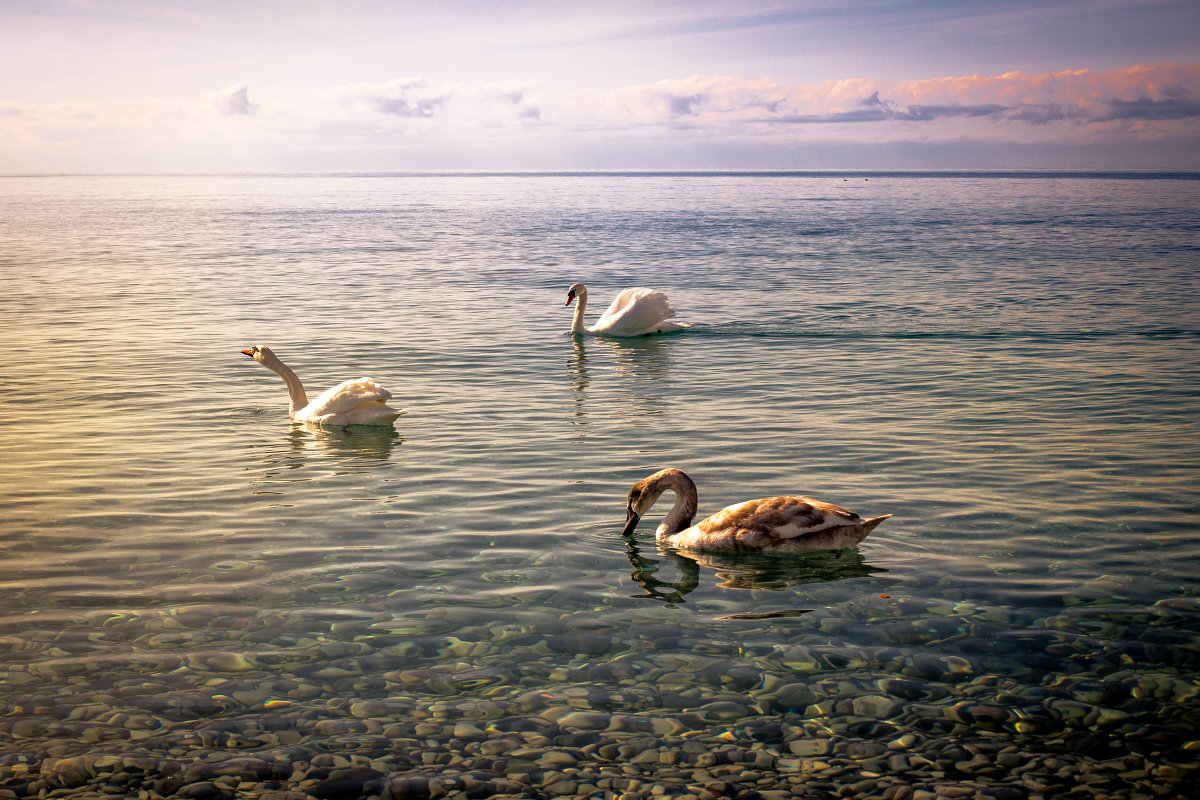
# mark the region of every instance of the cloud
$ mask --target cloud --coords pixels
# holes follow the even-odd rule
[[[420,76],[271,95],[265,108],[251,100],[247,84],[239,84],[193,99],[37,104],[0,101],[0,141],[12,146],[10,155],[0,150],[0,169],[22,169],[39,152],[47,166],[74,148],[99,162],[98,169],[135,168],[103,161],[121,152],[136,160],[152,153],[160,164],[176,159],[218,170],[227,159],[242,158],[230,168],[272,168],[270,160],[287,151],[298,155],[283,168],[292,168],[307,155],[319,156],[325,168],[342,163],[404,168],[403,153],[424,153],[417,165],[431,168],[439,158],[458,165],[467,153],[477,168],[541,168],[551,153],[562,159],[555,168],[570,168],[574,155],[583,151],[653,161],[652,154],[721,153],[789,153],[802,146],[885,148],[892,145],[936,147],[937,143],[989,147],[1093,148],[1096,152],[1140,148],[1148,154],[1164,141],[1176,152],[1200,152],[1200,64],[1159,64],[1093,72],[1085,69],[1035,74],[1016,72],[889,82],[859,77],[805,84],[785,84],[770,78],[698,75],[604,89],[548,90],[531,81],[440,81]]]
[[[219,111],[224,114],[231,115],[257,115],[260,111],[260,106],[249,99],[248,85],[243,83],[228,88],[212,94],[211,96]]]
[[[1016,72],[997,76],[973,76],[904,82],[840,81],[805,87],[780,87],[786,98],[753,120],[761,124],[816,125],[874,123],[931,123],[952,118],[985,119],[995,123],[1013,123],[1037,126],[1064,123],[1083,125],[1124,121],[1142,123],[1200,119],[1200,66],[1164,65],[1156,68],[1138,67],[1094,73],[1084,70],[1035,75]]]
[[[435,87],[431,82],[420,79],[395,80],[374,88],[366,88],[359,99],[375,110],[382,114],[405,118],[430,118],[451,99],[454,90],[447,88]]]
[[[936,108],[940,111],[933,118],[968,107],[974,102],[996,121],[1041,125],[1055,124],[1088,125],[1119,122],[1150,123],[1200,118],[1200,65],[1162,64],[1092,72],[1086,69],[1029,75],[1018,71],[995,76],[972,76],[896,83],[883,88],[900,104],[914,110]],[[928,99],[947,101],[940,105],[921,103]]]
[[[796,124],[833,124],[896,121],[907,122],[931,122],[952,118],[971,118],[986,117],[995,120],[1006,119],[1033,122],[1050,121],[1046,116],[1029,107],[1019,109],[996,104],[981,104],[973,105],[959,104],[902,106],[880,99],[877,91],[868,97],[861,100],[858,108],[846,111],[801,115],[779,115],[772,117],[760,118],[760,122],[772,122]]]
[[[1158,100],[1144,96],[1130,101],[1116,99],[1109,101],[1109,113],[1098,117],[1098,121],[1133,120],[1147,121],[1178,120],[1200,117],[1200,99],[1194,99],[1190,97],[1170,98]]]
[[[413,101],[402,98],[381,97],[373,99],[374,106],[381,113],[402,117],[417,117],[428,118],[433,116],[436,110],[444,101],[440,99]]]
[[[706,99],[705,95],[697,94],[685,96],[668,96],[667,101],[670,115],[673,117],[688,116],[693,116],[699,113],[698,110]]]
[[[378,130],[387,130],[388,119],[400,127],[393,130],[415,133],[446,129],[467,130],[521,125],[522,121],[539,120],[541,109],[527,98],[528,85],[518,82],[476,83],[440,82],[420,77],[407,77],[376,84],[352,84],[316,93],[302,101],[307,107],[301,113],[308,115],[338,117],[344,124],[358,124]]]
[[[786,85],[767,79],[747,80],[726,76],[695,76],[598,92],[565,93],[542,99],[543,120],[577,130],[642,129],[655,126],[671,129],[686,120],[689,130],[707,130],[717,135],[740,131],[748,134],[778,125],[790,127],[840,127],[849,131],[860,125],[887,125],[901,137],[907,125],[927,129],[939,123],[957,120],[978,125],[1035,127],[1061,124],[1080,126],[1131,123],[1143,125],[1200,119],[1200,65],[1139,66],[1096,73],[1080,70],[1029,75],[1018,71],[994,76],[962,76],[913,81],[877,81],[860,77],[805,85]]]

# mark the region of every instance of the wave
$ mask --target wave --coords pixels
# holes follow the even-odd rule
[[[1200,329],[1182,328],[1167,328],[1115,330],[1099,329],[1053,330],[1022,329],[1016,330],[930,330],[926,331],[866,330],[845,331],[807,330],[749,323],[724,323],[715,325],[697,324],[685,331],[676,332],[673,336],[695,336],[769,338],[840,339],[868,340],[875,339],[891,340],[896,339],[1015,340],[1085,340],[1115,338],[1155,339],[1189,338],[1200,337]]]

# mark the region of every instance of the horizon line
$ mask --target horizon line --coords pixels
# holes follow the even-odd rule
[[[257,171],[93,171],[0,172],[0,178],[135,177],[489,177],[684,176],[838,176],[842,175],[931,176],[1009,175],[1014,176],[1078,176],[1085,177],[1146,175],[1170,177],[1200,176],[1200,166],[1187,168],[1172,167],[1140,168],[951,167],[944,168],[785,168],[607,169],[476,169]]]

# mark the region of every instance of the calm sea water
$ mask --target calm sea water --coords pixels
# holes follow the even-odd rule
[[[767,753],[759,771],[780,785],[967,780],[1021,788],[1020,777],[932,757],[953,742],[1058,761],[1110,790],[1188,792],[1200,739],[1200,180],[1194,175],[825,174],[787,175],[416,175],[412,176],[0,177],[0,784],[22,791],[82,784],[51,773],[55,759],[131,756],[188,764],[251,756],[311,764],[320,754],[384,771],[447,775],[446,764],[388,763],[407,741],[462,754],[481,739],[536,729],[587,766],[587,747],[643,734]],[[628,487],[666,465],[685,469],[698,483],[702,516],[739,500],[798,492],[890,518],[855,550],[782,557],[744,554],[695,560],[657,549],[650,518],[630,543],[619,537]],[[238,351],[266,343],[316,392],[343,379],[371,374],[410,412],[391,430],[328,431],[289,424],[284,384]],[[589,285],[592,321],[619,289],[640,284],[666,291],[690,331],[633,341],[569,337],[565,289],[576,280]],[[873,746],[906,737],[904,751],[936,763],[879,769]],[[843,761],[813,763],[806,743],[825,739]]]

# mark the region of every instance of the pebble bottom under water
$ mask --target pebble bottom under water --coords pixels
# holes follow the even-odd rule
[[[1200,654],[1180,631],[1200,622],[1200,604],[1168,599],[1138,614],[1097,605],[1067,605],[1044,617],[948,599],[914,608],[879,597],[797,618],[788,645],[746,629],[736,654],[713,642],[702,625],[667,626],[649,612],[602,616],[501,603],[486,609],[433,609],[389,619],[334,619],[316,636],[311,623],[249,608],[186,608],[81,617],[78,628],[124,644],[121,665],[86,656],[93,634],[26,637],[10,623],[3,646],[30,659],[5,673],[0,705],[0,737],[16,746],[0,756],[0,797],[381,798],[575,797],[820,798],[1182,798],[1193,796],[1200,750]],[[873,630],[877,646],[846,645],[838,631]],[[1046,672],[1065,662],[1070,671]]]

